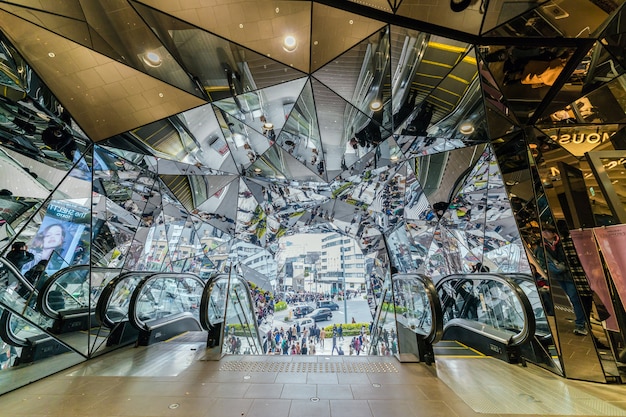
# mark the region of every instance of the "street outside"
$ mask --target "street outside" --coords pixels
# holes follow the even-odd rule
[[[363,323],[368,324],[372,322],[372,317],[367,300],[362,296],[358,296],[345,301],[345,308],[343,300],[335,301],[339,306],[339,310],[332,312],[332,319],[327,321],[321,321],[317,322],[317,327],[326,327],[328,326],[351,323],[353,318],[356,323]],[[294,324],[293,312],[290,306],[285,310],[275,312],[271,326],[271,329],[286,329]],[[332,352],[332,333],[329,332],[323,344],[321,342],[316,344],[316,355],[326,355],[337,354],[337,351]],[[342,348],[343,352],[348,355],[350,351],[350,343],[353,336],[344,336],[343,340],[337,339],[337,346]],[[264,335],[270,328],[269,324],[266,324],[261,327],[261,334]],[[308,304],[315,308],[315,302],[303,303]],[[347,307],[347,314],[344,312]]]

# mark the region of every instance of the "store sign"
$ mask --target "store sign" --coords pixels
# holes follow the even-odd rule
[[[560,145],[575,144],[590,144],[595,145],[609,141],[611,136],[616,132],[594,132],[592,133],[578,133],[554,135],[550,136],[551,139],[556,142]]]

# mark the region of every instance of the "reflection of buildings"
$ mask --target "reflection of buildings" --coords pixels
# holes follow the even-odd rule
[[[318,282],[324,292],[335,293],[345,289],[360,291],[365,289],[365,258],[353,239],[337,234],[332,234],[322,239],[322,255],[320,263],[321,268],[318,272]]]
[[[285,288],[290,288],[294,291],[316,292],[320,289],[317,282],[317,270],[319,267],[321,252],[317,251],[300,254],[299,256],[287,258],[285,262],[285,280],[284,282]]]
[[[275,288],[277,283],[277,264],[272,254],[265,250],[260,249],[258,246],[245,242],[239,241],[230,249],[229,262],[235,263],[239,263],[255,271],[259,274],[265,276],[269,282],[272,288]]]

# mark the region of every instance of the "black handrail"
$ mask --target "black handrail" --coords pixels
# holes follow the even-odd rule
[[[222,315],[218,310],[220,307],[215,306],[211,297],[217,283],[222,279],[228,279],[227,275],[216,274],[210,277],[205,284],[201,298],[199,315],[201,327],[205,330],[209,331],[218,324],[210,322],[211,310],[216,311],[215,315],[218,315],[222,322],[225,318],[225,309]]]
[[[195,274],[187,273],[169,273],[157,272],[143,278],[132,293],[129,306],[129,321],[131,325],[139,330],[150,330],[150,326],[139,316],[137,309],[138,302],[144,288],[154,279],[177,278],[188,278],[197,281],[201,286],[205,286],[205,282]],[[200,323],[197,324],[200,328]]]
[[[112,296],[115,294],[115,290],[120,283],[127,279],[140,276],[145,277],[151,275],[155,275],[153,271],[148,272],[146,271],[130,271],[121,274],[109,281],[102,290],[96,304],[95,313],[96,320],[107,328],[112,329],[119,323],[108,317],[108,311]],[[128,320],[128,313],[126,316],[126,320]],[[132,294],[128,294],[129,299]]]
[[[445,291],[442,286],[451,281],[458,281],[460,284],[467,280],[488,280],[504,284],[510,288],[522,307],[523,320],[523,326],[521,330],[508,339],[508,345],[512,347],[519,346],[524,344],[534,337],[536,329],[536,325],[535,316],[530,301],[521,287],[509,277],[503,275],[492,273],[480,273],[478,274],[455,274],[444,277],[436,285],[437,293],[440,290]],[[463,321],[468,319],[459,319]],[[446,326],[444,323],[444,330]],[[441,301],[444,302],[443,298]]]
[[[392,277],[394,285],[403,280],[417,280],[422,284],[426,292],[429,301],[432,323],[430,331],[426,337],[426,341],[431,344],[437,343],[443,337],[443,313],[437,290],[431,279],[424,275],[420,274],[397,274]]]
[[[13,331],[11,327],[11,318],[13,314],[10,310],[4,309],[0,317],[0,339],[4,342],[12,346],[19,347],[25,347],[29,345],[28,341],[17,336]]]
[[[80,271],[85,271],[90,272],[92,268],[90,265],[73,265],[56,272],[49,278],[45,281],[37,297],[37,309],[47,317],[55,319],[59,317],[59,312],[52,309],[48,303],[48,298],[50,293],[55,286],[58,288],[84,308],[89,309],[89,304],[85,305],[82,303],[62,286],[57,284],[58,280],[70,273]]]
[[[253,315],[254,319],[252,323],[245,323],[248,329],[251,327],[255,329],[253,336],[255,336],[258,347],[262,349],[261,337],[259,333],[258,325],[256,318],[254,303],[251,296],[250,288],[246,280],[242,277],[238,275],[233,276],[226,274],[217,274],[208,279],[203,292],[200,307],[200,320],[202,328],[208,331],[215,327],[219,323],[212,323],[210,320],[210,308],[216,310],[220,307],[213,305],[211,294],[218,282],[222,280],[230,281],[230,285],[225,287],[224,291],[229,291],[232,287],[232,282],[236,280],[243,286],[246,294],[246,298],[245,302]],[[220,317],[223,324],[226,319],[228,305],[227,304],[228,301],[225,301],[223,316]],[[244,302],[238,298],[239,305],[243,307]],[[241,327],[246,327],[243,322]]]

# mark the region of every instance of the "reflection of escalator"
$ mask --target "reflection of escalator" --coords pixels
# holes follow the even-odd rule
[[[10,346],[6,360],[0,360],[2,368],[16,366],[30,363],[70,351],[69,349],[47,334],[31,325],[11,312],[10,310],[4,309],[0,316],[0,339],[6,344]]]
[[[189,331],[201,331],[198,312],[203,289],[205,284],[200,278],[192,274],[157,273],[144,277],[139,283],[131,295],[129,306],[129,323],[138,330],[138,344],[143,346],[169,339]]]
[[[433,344],[439,341],[442,336],[442,311],[436,289],[430,279],[418,274],[396,274],[392,278],[393,289],[385,288],[381,298],[381,302],[377,309],[372,330],[372,341],[369,353],[377,355],[386,355],[388,351],[399,358],[403,362],[425,362],[429,364],[434,361]]]
[[[443,340],[452,340],[486,355],[496,357],[514,363],[520,361],[522,348],[534,340],[536,327],[535,315],[530,301],[522,288],[511,279],[498,274],[460,274],[445,277],[436,284],[442,307],[444,320]]]
[[[90,306],[89,278],[91,269],[89,265],[79,265],[66,268],[57,272],[45,281],[37,297],[37,310],[54,321],[49,330],[56,334],[87,330],[95,323],[94,316]]]
[[[266,351],[261,341],[253,302],[248,284],[242,277],[234,275],[217,275],[210,278],[204,290],[200,307],[200,314],[202,327],[209,332],[208,347],[221,349],[221,354],[262,354]]]
[[[110,331],[106,342],[107,346],[122,345],[137,342],[138,330],[129,323],[129,316],[128,311],[131,295],[141,280],[149,275],[153,275],[153,272],[137,272],[133,271],[122,274],[109,281],[102,291],[96,305],[95,314],[97,321],[104,327]]]

